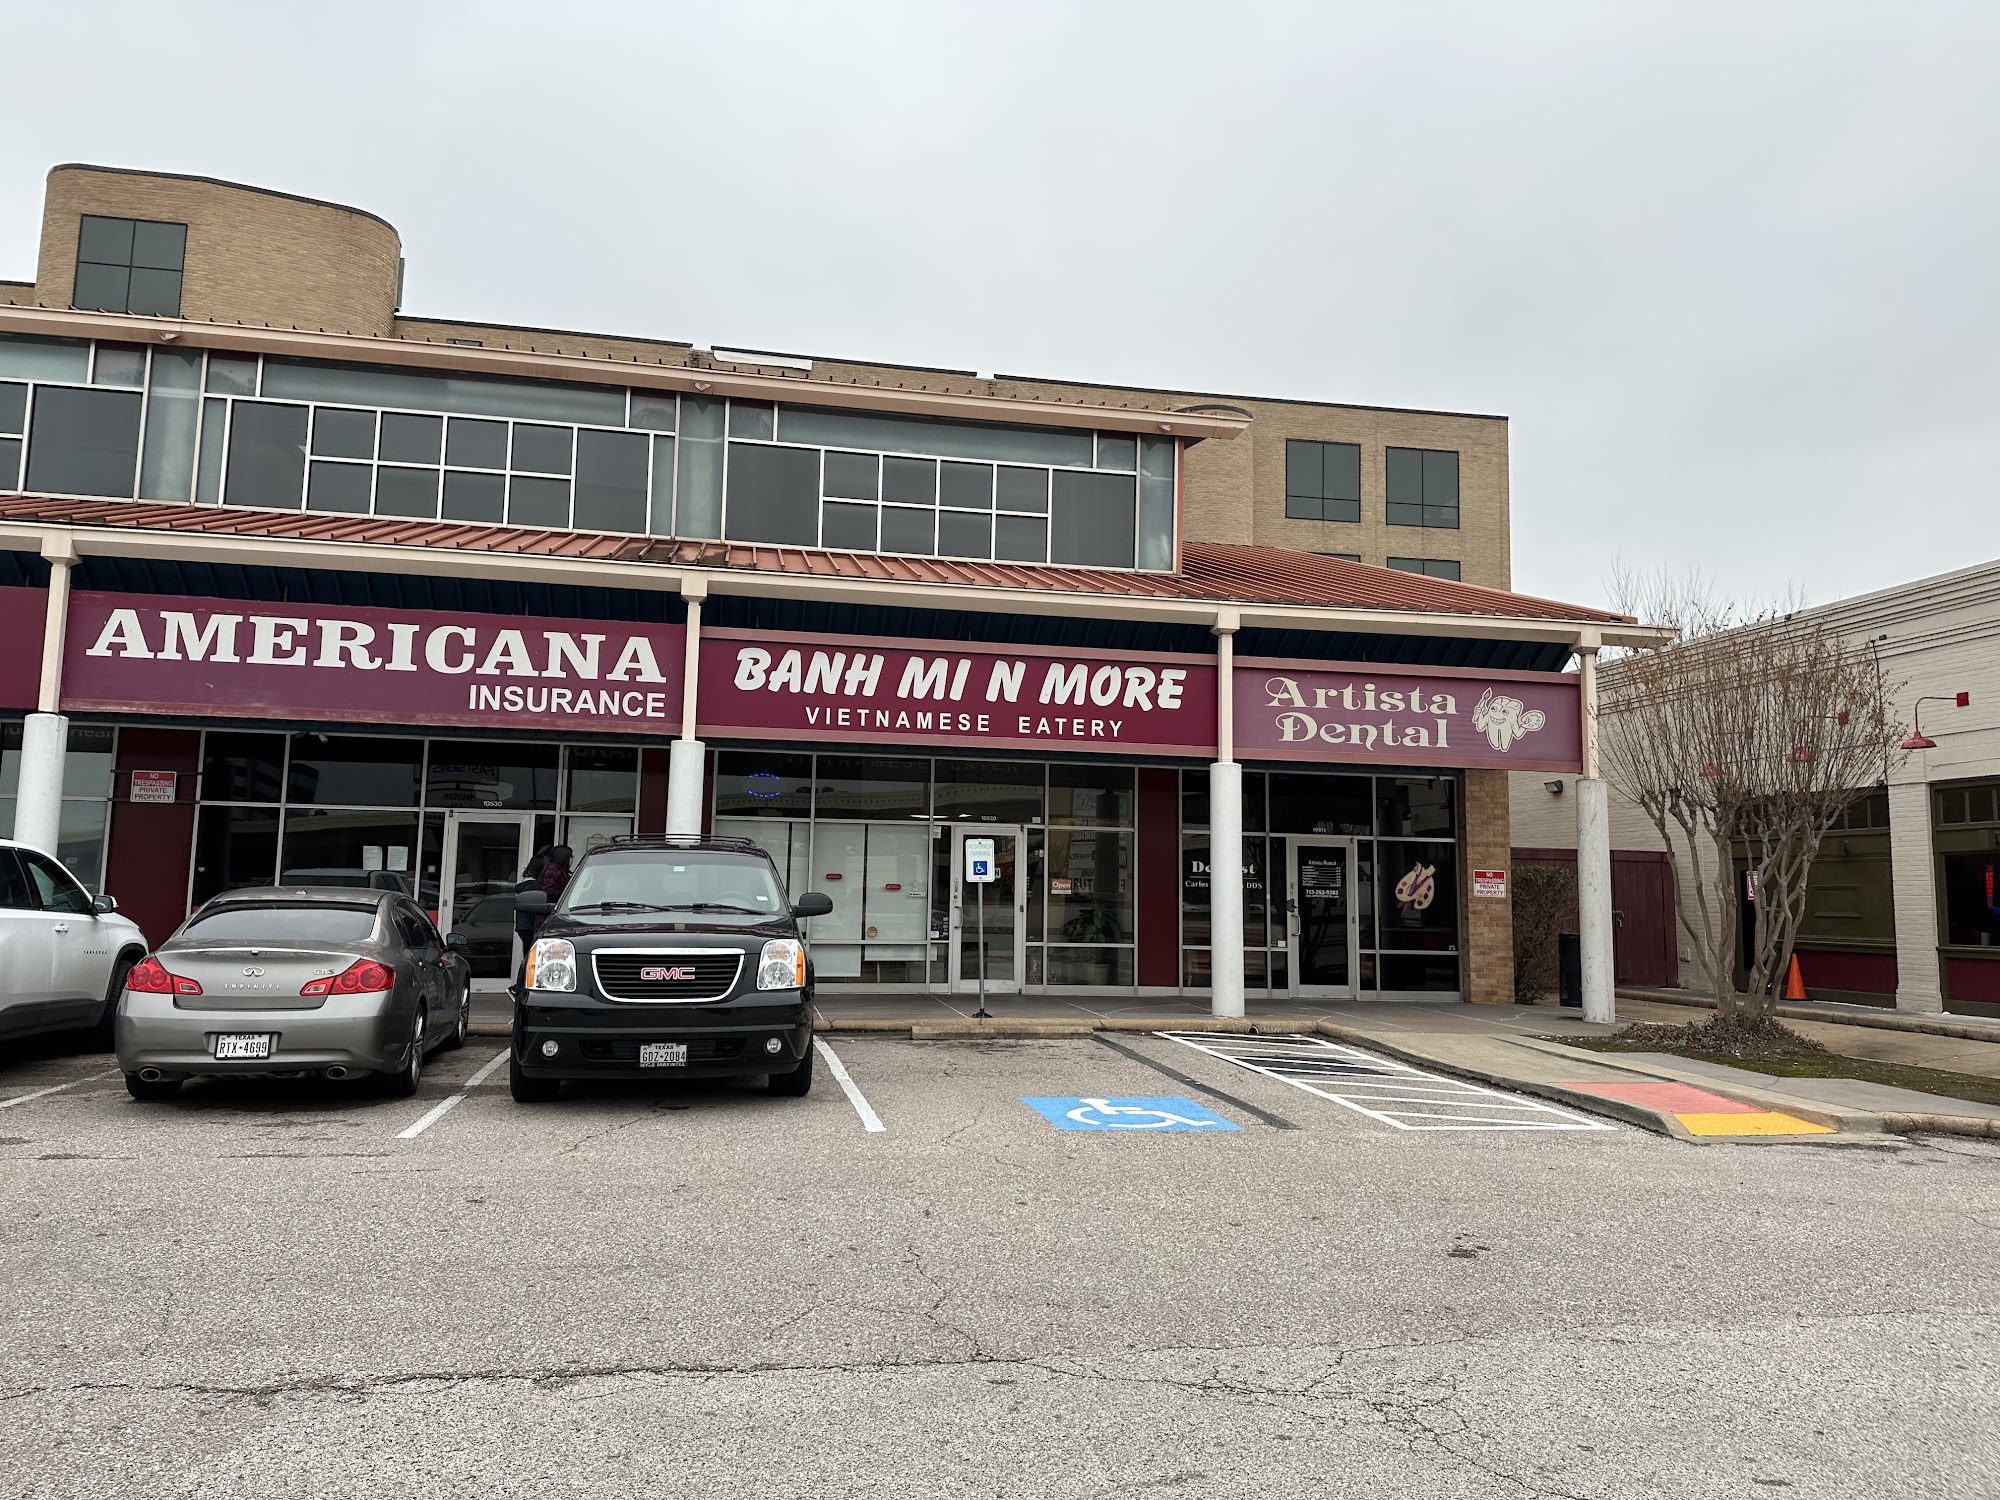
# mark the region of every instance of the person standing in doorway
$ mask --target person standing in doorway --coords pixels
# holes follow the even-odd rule
[[[548,861],[539,876],[539,888],[549,896],[552,905],[559,901],[571,878],[572,851],[568,846],[558,845],[548,850]],[[539,929],[541,918],[536,922]]]

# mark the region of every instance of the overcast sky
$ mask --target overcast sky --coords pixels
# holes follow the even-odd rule
[[[70,0],[0,14],[12,66],[0,150],[0,277],[31,278],[44,172],[68,160],[211,175],[366,207],[399,227],[408,259],[407,312],[1023,374],[1508,415],[1512,419],[1515,587],[1582,603],[1602,599],[1614,561],[1706,570],[1730,593],[1826,600],[2000,556],[1993,520],[2000,458],[2000,2],[1447,4],[1070,3],[535,4],[107,5]]]

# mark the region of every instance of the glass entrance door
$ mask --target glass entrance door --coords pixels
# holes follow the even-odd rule
[[[1352,839],[1296,838],[1291,841],[1287,895],[1288,947],[1294,994],[1316,998],[1354,998],[1357,962]]]
[[[951,828],[950,985],[955,993],[976,993],[980,986],[982,908],[985,989],[988,994],[1019,992],[1025,963],[1025,881],[1020,859],[1022,836],[1019,827],[987,825]],[[982,887],[967,881],[966,839],[992,839],[996,879]]]
[[[531,851],[534,815],[452,812],[446,815],[438,926],[445,934],[460,933],[465,940],[462,950],[471,966],[475,991],[505,990],[513,980],[520,958],[514,927],[514,892]]]

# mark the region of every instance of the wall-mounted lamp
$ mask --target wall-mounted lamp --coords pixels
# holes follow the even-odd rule
[[[1936,742],[1923,734],[1921,727],[1921,705],[1925,702],[1948,702],[1957,707],[1969,706],[1970,692],[1959,692],[1953,695],[1930,695],[1919,697],[1913,707],[1913,734],[1900,744],[1900,748],[1905,751],[1926,750],[1936,747]]]
[[[1564,783],[1560,778],[1543,782],[1545,790],[1552,795],[1561,795],[1564,790]]]

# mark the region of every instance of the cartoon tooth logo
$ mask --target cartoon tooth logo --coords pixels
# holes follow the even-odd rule
[[[1521,700],[1510,696],[1497,696],[1488,688],[1481,696],[1472,714],[1474,728],[1484,733],[1490,745],[1497,751],[1507,753],[1515,742],[1544,727],[1547,717],[1540,709],[1526,709]]]

